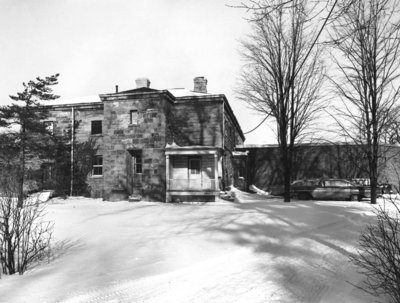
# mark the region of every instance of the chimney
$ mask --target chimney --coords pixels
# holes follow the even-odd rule
[[[150,86],[150,80],[147,78],[139,78],[137,79],[136,80],[136,86],[137,90],[139,88],[149,88]]]
[[[194,78],[194,92],[205,93],[207,93],[207,79],[204,78],[206,77],[200,76],[202,77],[198,77]]]
[[[118,85],[116,85],[115,88],[115,92],[118,93],[119,92],[118,87]]]

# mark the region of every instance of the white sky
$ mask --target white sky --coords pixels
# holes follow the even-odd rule
[[[43,77],[60,72],[59,84],[55,90],[62,98],[66,98],[114,92],[116,84],[122,90],[135,88],[135,78],[148,77],[151,81],[151,87],[157,89],[181,87],[193,89],[193,77],[204,76],[208,79],[208,90],[212,93],[222,93],[226,95],[239,121],[244,132],[256,126],[263,118],[248,109],[236,99],[233,90],[237,80],[242,63],[238,50],[240,40],[249,30],[244,10],[230,8],[225,5],[239,2],[232,0],[153,0],[149,1],[127,0],[0,0],[0,105],[10,102],[8,95],[14,94],[22,89],[22,83],[39,76]],[[274,136],[267,126],[262,126],[255,132],[245,137],[248,144],[275,143]]]

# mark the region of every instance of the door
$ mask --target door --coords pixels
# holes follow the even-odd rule
[[[128,150],[127,161],[126,165],[127,167],[127,181],[128,193],[131,194],[142,194],[142,150]]]
[[[202,189],[202,184],[201,163],[201,158],[189,158],[188,169],[189,189],[193,190],[197,190]]]

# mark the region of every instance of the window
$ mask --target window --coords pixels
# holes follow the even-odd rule
[[[198,158],[191,158],[193,159],[189,159],[189,174],[192,175],[200,175],[201,171],[201,160]]]
[[[347,187],[351,186],[351,184],[345,181],[341,180],[325,180],[325,186],[336,187]]]
[[[138,123],[138,111],[136,110],[131,110],[130,113],[130,124],[137,125]]]
[[[95,176],[99,176],[103,175],[103,158],[100,154],[99,156],[95,156],[94,160],[93,161],[93,168],[92,175]]]
[[[102,134],[102,121],[100,120],[96,120],[98,121],[91,121],[91,134],[94,135],[98,134]]]
[[[142,172],[142,151],[140,150],[130,150],[129,153],[131,154],[132,158],[133,173],[136,174],[141,174]]]
[[[239,177],[243,177],[244,178],[246,174],[246,169],[244,163],[241,163],[240,167],[239,168]]]
[[[52,121],[45,121],[43,122],[45,126],[47,131],[51,134],[53,134],[54,128],[54,122]]]
[[[44,188],[50,189],[52,184],[53,179],[54,175],[53,177],[54,164],[52,163],[44,163],[41,165],[42,173],[42,183]]]
[[[142,172],[142,159],[141,155],[135,155],[133,158],[134,169],[134,173],[137,174],[141,174]]]

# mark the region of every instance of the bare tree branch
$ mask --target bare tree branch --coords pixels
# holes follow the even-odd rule
[[[322,51],[320,47],[314,49],[313,42],[310,38],[315,36],[312,28],[308,23],[309,8],[306,0],[292,0],[290,7],[285,0],[270,1],[274,9],[263,14],[263,18],[253,20],[253,34],[249,36],[247,40],[242,42],[242,54],[247,63],[243,69],[240,87],[237,91],[239,98],[245,102],[253,109],[275,120],[277,132],[277,140],[281,148],[282,162],[285,179],[285,202],[290,202],[290,189],[291,169],[293,158],[293,148],[295,143],[302,140],[319,114],[321,109],[320,102],[321,98],[320,89],[324,80],[324,68],[320,59]]]
[[[395,0],[354,0],[351,5],[342,10],[343,12],[335,21],[331,34],[335,50],[334,61],[342,77],[330,78],[341,101],[341,109],[337,108],[337,114],[343,121],[338,123],[343,133],[358,145],[363,146],[368,157],[369,171],[371,182],[371,203],[376,203],[376,191],[379,174],[379,163],[383,155],[382,145],[386,140],[388,131],[396,121],[400,113],[399,108],[400,87],[397,82],[400,76],[400,22],[397,10],[399,1]]]

